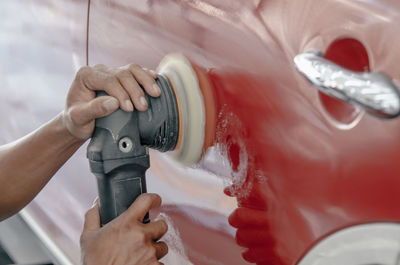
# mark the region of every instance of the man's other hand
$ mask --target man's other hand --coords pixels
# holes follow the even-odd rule
[[[140,111],[146,110],[148,106],[144,93],[140,85],[144,88],[149,95],[157,98],[161,92],[155,81],[156,75],[154,71],[146,69],[134,64],[119,68],[109,68],[103,65],[96,65],[93,67],[86,66],[81,68],[77,73],[68,93],[66,103],[65,109],[62,116],[64,124],[70,133],[75,137],[82,140],[86,140],[92,135],[95,125],[94,120],[112,113],[119,108],[131,113],[135,108]],[[96,98],[95,91],[105,91],[110,95]]]
[[[168,228],[167,224],[162,220],[157,221],[146,224],[142,223],[143,218],[150,209],[161,206],[161,198],[156,194],[141,194],[136,200],[124,213],[103,227],[100,227],[99,207],[97,202],[86,214],[84,228],[81,237],[82,261],[83,265],[124,265],[128,264],[133,265],[158,265],[163,264],[158,261],[168,253],[168,247],[164,242],[158,241],[166,232]]]

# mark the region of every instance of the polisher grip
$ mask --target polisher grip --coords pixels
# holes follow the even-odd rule
[[[124,212],[135,200],[138,196],[146,191],[145,173],[150,165],[148,152],[146,147],[140,144],[140,133],[138,123],[138,116],[136,112],[127,113],[122,110],[118,110],[110,115],[97,120],[95,130],[88,148],[88,156],[91,170],[97,178],[98,194],[99,195],[101,224],[106,224]]]
[[[106,175],[100,174],[96,174],[97,180],[100,205],[100,210],[101,224],[104,225],[116,218],[129,208],[131,204],[135,201],[137,197],[146,192],[145,172],[146,168],[141,168],[136,166],[134,171],[130,165],[129,167],[117,169]],[[145,223],[149,222],[148,213],[143,221]]]

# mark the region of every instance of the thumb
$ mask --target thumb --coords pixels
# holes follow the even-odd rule
[[[84,125],[89,123],[95,119],[103,117],[108,115],[112,113],[117,110],[119,106],[119,102],[116,98],[109,96],[100,96],[88,102],[76,106],[74,112],[76,113],[74,121],[78,125]]]
[[[82,234],[89,235],[95,232],[100,229],[100,222],[99,207],[98,198],[97,198],[94,203],[94,204],[91,209],[90,209],[86,212],[85,217],[83,232]]]

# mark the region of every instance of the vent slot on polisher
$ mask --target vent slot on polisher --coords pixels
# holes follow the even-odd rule
[[[162,123],[158,130],[157,134],[155,135],[154,140],[152,146],[155,147],[161,147],[165,145],[167,135],[166,134],[166,122]]]
[[[154,98],[146,94],[146,97],[149,103],[149,109],[144,112],[138,112],[138,125],[142,144],[151,148],[164,152],[169,151],[174,149],[177,143],[179,131],[179,119],[178,108],[174,91],[169,82],[168,79],[161,75],[158,75],[156,81],[161,90],[161,96]],[[147,114],[151,112],[151,116]]]

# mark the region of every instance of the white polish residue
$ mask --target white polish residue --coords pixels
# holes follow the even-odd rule
[[[160,213],[156,220],[163,220],[167,223],[168,227],[167,233],[163,236],[161,240],[165,242],[168,246],[169,249],[167,254],[163,259],[159,260],[165,264],[184,265],[192,265],[193,263],[189,260],[177,227],[175,227],[172,220],[168,215],[164,213]]]
[[[244,126],[238,117],[231,111],[227,110],[227,106],[224,106],[218,116],[221,121],[217,129],[217,133],[216,137],[218,142],[224,143],[226,138],[230,136],[232,138],[225,144],[218,144],[210,150],[208,155],[214,157],[214,164],[218,164],[218,167],[214,166],[216,170],[214,173],[222,177],[225,187],[230,187],[230,192],[233,194],[242,194],[240,195],[246,197],[250,194],[251,188],[251,183],[245,183],[249,164],[249,158],[244,140],[243,141],[242,135],[244,135]],[[239,162],[236,172],[232,167],[229,157],[228,149],[230,144],[236,144],[239,148]],[[208,165],[208,171],[210,168]]]

